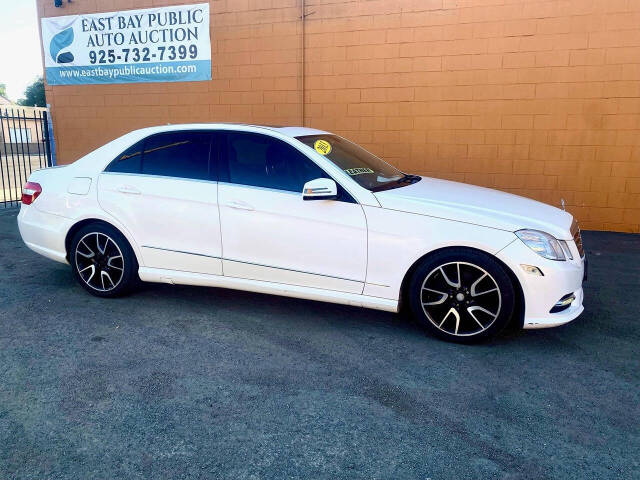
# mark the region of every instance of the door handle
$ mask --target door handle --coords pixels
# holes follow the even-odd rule
[[[136,188],[132,186],[126,185],[122,185],[117,188],[118,192],[128,194],[133,194],[137,195],[141,194],[141,191]]]
[[[255,209],[250,205],[244,202],[238,201],[232,201],[228,203],[227,202],[227,206],[231,208],[236,209],[251,211]]]

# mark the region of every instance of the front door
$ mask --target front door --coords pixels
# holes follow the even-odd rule
[[[304,183],[315,178],[327,177],[323,170],[296,148],[274,137],[249,132],[230,132],[223,134],[227,141],[222,141],[220,181],[218,195],[223,243],[223,275],[228,276],[353,293],[362,293],[366,275],[367,235],[365,216],[361,206],[339,186],[339,200],[304,201],[301,193]]]
[[[100,175],[98,186],[100,207],[123,223],[141,249],[143,266],[155,268],[222,275],[222,270],[219,213],[217,202],[218,189],[215,156],[210,153],[215,146],[212,132],[175,131],[154,135],[133,146],[122,154]]]

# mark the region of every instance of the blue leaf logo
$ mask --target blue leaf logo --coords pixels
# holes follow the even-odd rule
[[[74,37],[73,27],[70,27],[60,32],[53,37],[50,44],[50,53],[52,58],[58,63],[69,63],[73,61],[75,56],[70,52],[65,52],[60,55],[60,51],[69,46],[73,43]]]

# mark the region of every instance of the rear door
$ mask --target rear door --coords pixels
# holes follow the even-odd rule
[[[128,230],[140,248],[145,267],[222,275],[220,222],[217,201],[217,163],[215,133],[204,131],[175,131],[153,135],[133,146],[116,158],[98,178],[98,198],[101,207],[120,221]]]

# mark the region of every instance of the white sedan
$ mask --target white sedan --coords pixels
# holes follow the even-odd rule
[[[585,259],[578,227],[570,214],[558,208],[507,193],[459,183],[405,174],[352,142],[331,133],[308,128],[218,124],[193,124],[154,127],[133,131],[93,151],[71,165],[34,171],[24,188],[18,226],[26,246],[50,259],[70,264],[78,282],[91,294],[109,298],[129,291],[139,280],[237,289],[352,305],[394,312],[405,306],[417,321],[438,337],[457,342],[470,342],[492,337],[512,321],[525,328],[553,327],[574,320],[582,311]]]

